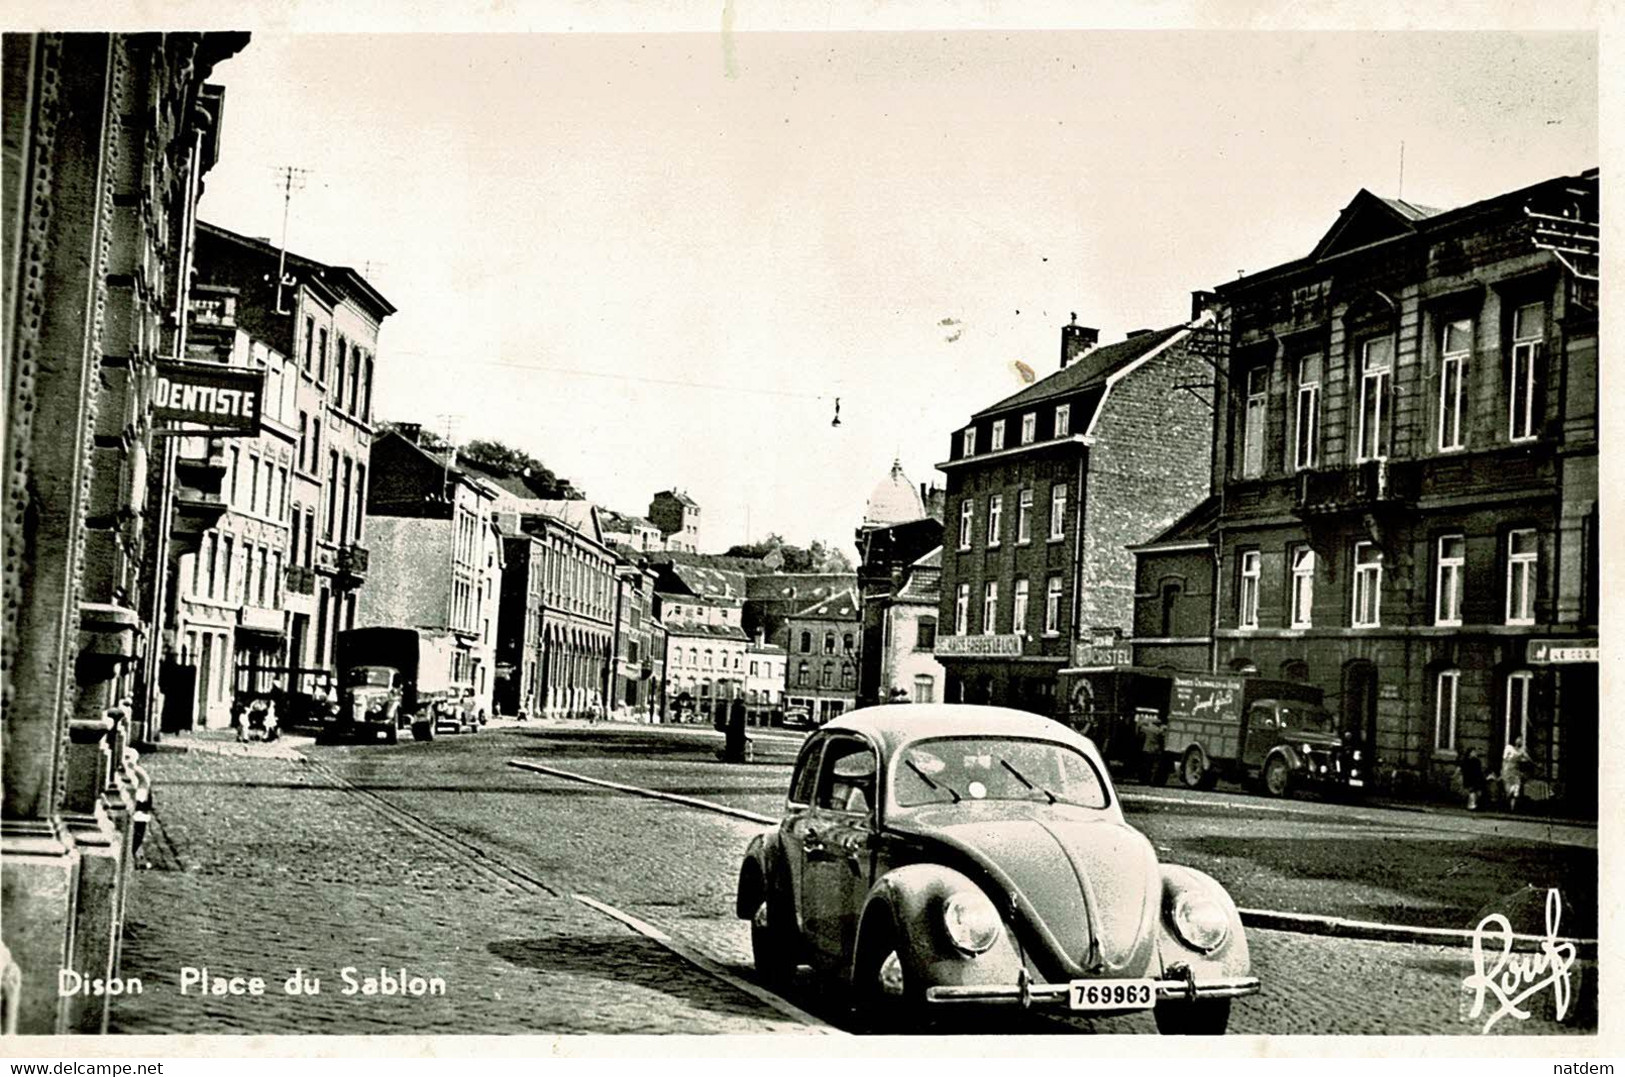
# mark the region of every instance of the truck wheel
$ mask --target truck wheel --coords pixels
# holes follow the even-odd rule
[[[1204,753],[1200,747],[1192,745],[1185,752],[1180,762],[1179,773],[1182,782],[1188,789],[1199,789],[1211,787],[1210,770]]]
[[[1265,766],[1262,778],[1263,789],[1269,796],[1279,798],[1286,795],[1291,785],[1290,767],[1282,756],[1277,755],[1270,758]]]
[[[434,737],[434,724],[432,720],[424,721],[420,720],[412,722],[412,731],[414,738],[419,741],[432,741]]]

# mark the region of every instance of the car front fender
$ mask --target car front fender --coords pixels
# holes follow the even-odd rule
[[[959,891],[987,891],[962,872],[937,864],[913,864],[891,871],[876,882],[868,894],[860,919],[847,977],[854,982],[872,960],[885,957],[873,950],[888,945],[897,951],[910,987],[920,991],[933,986],[1016,982],[1023,961],[1011,928],[1008,909],[1000,908],[1004,929],[991,948],[980,954],[966,954],[951,943],[943,923],[942,910],[948,898]]]
[[[1250,955],[1244,928],[1233,900],[1217,881],[1200,871],[1179,865],[1162,865],[1163,899],[1159,924],[1158,955],[1165,975],[1174,966],[1183,965],[1191,970],[1197,978],[1247,976],[1251,974]],[[1230,927],[1224,942],[1214,950],[1206,953],[1187,944],[1179,936],[1172,925],[1172,913],[1177,900],[1188,894],[1202,895],[1220,903],[1227,912]]]

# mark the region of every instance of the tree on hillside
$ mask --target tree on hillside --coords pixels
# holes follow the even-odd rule
[[[523,477],[526,486],[540,499],[582,499],[584,495],[573,487],[569,480],[559,477],[541,461],[525,451],[494,440],[475,439],[462,446],[459,452],[460,457],[478,466],[497,473]]]
[[[780,570],[786,573],[845,573],[854,571],[852,563],[838,548],[826,545],[820,540],[814,540],[809,547],[804,548],[786,543],[781,535],[774,533],[754,543],[735,545],[726,551],[725,556],[764,559],[776,551],[782,561]]]

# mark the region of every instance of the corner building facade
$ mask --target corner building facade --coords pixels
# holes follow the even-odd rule
[[[1523,737],[1542,794],[1562,798],[1577,810],[1595,812],[1598,732],[1597,173],[1556,179],[1455,210],[1437,211],[1360,192],[1309,256],[1219,287],[1231,321],[1228,375],[1220,384],[1213,481],[1218,497],[1214,647],[1216,668],[1309,681],[1323,688],[1346,733],[1373,747],[1379,785],[1394,793],[1449,789],[1460,751],[1476,747],[1493,774],[1510,739]]]
[[[948,475],[935,655],[945,670],[945,701],[1009,706],[1047,715],[1057,715],[1056,674],[1073,663],[1076,643],[1094,629],[1128,630],[1133,616],[1134,562],[1128,546],[1146,541],[1203,498],[1208,483],[1211,430],[1207,409],[1179,387],[1211,380],[1209,361],[1193,347],[1193,334],[1209,325],[1205,293],[1198,293],[1192,323],[1132,334],[1124,341],[1095,349],[1096,331],[1072,324],[1062,329],[1061,370],[974,416],[952,439],[950,459],[937,466]]]

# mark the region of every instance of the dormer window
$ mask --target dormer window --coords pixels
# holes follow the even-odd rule
[[[962,438],[962,456],[967,458],[975,455],[976,449],[976,432],[974,426],[963,431]]]
[[[1005,446],[1005,420],[996,420],[991,425],[990,451],[996,452],[1002,450]]]
[[[1070,404],[1061,404],[1055,408],[1054,433],[1055,438],[1062,438],[1070,435]]]
[[[1031,444],[1036,438],[1036,413],[1027,413],[1022,417],[1021,434],[1021,445]]]

